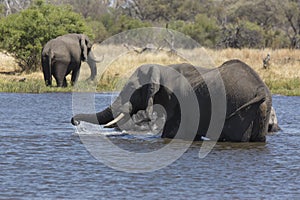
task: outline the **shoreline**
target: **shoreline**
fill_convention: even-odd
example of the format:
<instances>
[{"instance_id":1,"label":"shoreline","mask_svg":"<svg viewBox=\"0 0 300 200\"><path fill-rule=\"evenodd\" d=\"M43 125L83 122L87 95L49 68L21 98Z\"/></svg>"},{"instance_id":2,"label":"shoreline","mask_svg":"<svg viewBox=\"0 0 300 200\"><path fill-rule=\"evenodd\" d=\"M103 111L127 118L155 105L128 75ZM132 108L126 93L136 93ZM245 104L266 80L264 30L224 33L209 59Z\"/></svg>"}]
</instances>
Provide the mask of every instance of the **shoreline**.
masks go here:
<instances>
[{"instance_id":1,"label":"shoreline","mask_svg":"<svg viewBox=\"0 0 300 200\"><path fill-rule=\"evenodd\" d=\"M107 87L107 83L102 84L88 83L84 81L80 81L73 87L69 85L65 88L59 88L55 86L50 87L45 87L43 79L36 78L32 78L31 75L6 75L0 74L0 93L30 93L34 94L49 93L62 93L83 92L106 93L112 93L120 91L121 87L119 85L119 89L114 89L108 86ZM266 83L270 90L272 95L295 96L300 96L300 79L290 79L292 80L271 81L269 84L267 80ZM118 80L114 80L115 82L119 82ZM55 80L53 84L55 85Z\"/></svg>"}]
</instances>

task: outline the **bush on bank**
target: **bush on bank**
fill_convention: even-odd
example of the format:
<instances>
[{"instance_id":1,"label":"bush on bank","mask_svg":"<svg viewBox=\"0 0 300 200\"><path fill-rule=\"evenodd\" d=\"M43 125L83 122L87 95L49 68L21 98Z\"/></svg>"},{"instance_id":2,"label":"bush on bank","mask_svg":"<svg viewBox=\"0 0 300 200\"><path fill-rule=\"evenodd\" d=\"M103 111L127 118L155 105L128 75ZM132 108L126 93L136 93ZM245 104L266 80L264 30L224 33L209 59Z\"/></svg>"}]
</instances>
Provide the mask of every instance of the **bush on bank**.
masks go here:
<instances>
[{"instance_id":1,"label":"bush on bank","mask_svg":"<svg viewBox=\"0 0 300 200\"><path fill-rule=\"evenodd\" d=\"M91 36L91 31L87 26L83 18L80 14L73 12L71 6L55 6L50 4L46 4L43 0L37 0L27 9L15 14L12 14L4 18L0 18L0 48L6 51L15 57L22 71L28 72L37 71L40 67L40 55L43 45L52 38L68 33L86 33Z\"/></svg>"}]
</instances>

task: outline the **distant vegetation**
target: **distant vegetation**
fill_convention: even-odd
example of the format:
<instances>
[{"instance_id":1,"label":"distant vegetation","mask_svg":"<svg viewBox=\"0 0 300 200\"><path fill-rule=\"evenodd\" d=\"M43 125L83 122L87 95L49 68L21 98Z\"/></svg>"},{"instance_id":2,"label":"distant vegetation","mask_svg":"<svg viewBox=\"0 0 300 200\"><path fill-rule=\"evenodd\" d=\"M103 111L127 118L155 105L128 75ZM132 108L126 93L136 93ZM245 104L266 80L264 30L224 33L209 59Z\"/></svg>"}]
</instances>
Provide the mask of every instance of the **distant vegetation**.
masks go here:
<instances>
[{"instance_id":1,"label":"distant vegetation","mask_svg":"<svg viewBox=\"0 0 300 200\"><path fill-rule=\"evenodd\" d=\"M14 14L9 15L0 19L0 48L5 50L15 57L22 71L30 72L40 70L41 51L44 44L49 40L60 35L72 32L88 32L88 28L84 20L80 14L73 12L71 6L55 6L50 4L46 4L40 0L35 2L26 9Z\"/></svg>"},{"instance_id":2,"label":"distant vegetation","mask_svg":"<svg viewBox=\"0 0 300 200\"><path fill-rule=\"evenodd\" d=\"M15 58L19 65L21 72L29 72L38 77L28 76L25 82L19 82L20 77L8 79L0 73L0 85L1 91L29 92L62 91L69 91L73 88L57 89L47 88L43 85L40 60L40 53L43 45L49 40L59 35L67 33L85 33L95 42L101 42L110 37L121 32L137 28L154 26L159 27L165 27L179 31L189 36L208 49L218 65L230 58L238 58L250 64L262 77L274 93L294 95L300 95L299 86L299 70L300 63L299 59L300 39L300 0L254 0L250 1L246 0L71 0L0 0L0 51L7 52ZM112 85L104 81L118 81L121 71L116 74L110 74L98 84L98 91L113 90ZM271 65L269 70L262 69L262 59L271 52ZM143 63L130 57L127 65L131 65L130 61L136 65ZM196 52L190 48L191 53ZM38 72L38 76L32 72Z\"/></svg>"},{"instance_id":3,"label":"distant vegetation","mask_svg":"<svg viewBox=\"0 0 300 200\"><path fill-rule=\"evenodd\" d=\"M169 28L177 30L190 36L202 45L212 48L219 47L246 48L300 48L300 0L251 0L161 0L89 0L85 1L77 0L72 1L66 0L61 0L59 4L68 4L72 6L74 11L81 14L90 24L94 25L94 32L96 41L101 41L106 38L113 35L129 29L147 26L153 26L166 27L167 23ZM53 3L58 1L47 0Z\"/></svg>"},{"instance_id":4,"label":"distant vegetation","mask_svg":"<svg viewBox=\"0 0 300 200\"><path fill-rule=\"evenodd\" d=\"M111 36L124 31L136 28L152 26L165 27L176 30L188 35L202 45L211 48L290 48L295 49L300 48L300 0L254 0L250 1L246 0L133 0L71 0L0 0L0 48L12 53L17 59L23 71L35 71L40 67L39 53L45 42L54 37L68 32L87 33L95 42L100 42Z\"/></svg>"}]
</instances>

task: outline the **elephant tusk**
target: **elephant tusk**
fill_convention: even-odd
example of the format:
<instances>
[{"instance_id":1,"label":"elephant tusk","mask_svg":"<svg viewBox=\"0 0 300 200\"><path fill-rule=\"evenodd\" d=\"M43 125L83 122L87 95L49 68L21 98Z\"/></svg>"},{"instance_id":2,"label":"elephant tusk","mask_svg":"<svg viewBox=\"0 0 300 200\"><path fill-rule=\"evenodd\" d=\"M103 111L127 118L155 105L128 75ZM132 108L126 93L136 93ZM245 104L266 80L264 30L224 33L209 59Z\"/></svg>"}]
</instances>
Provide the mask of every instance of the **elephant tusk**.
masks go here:
<instances>
[{"instance_id":1,"label":"elephant tusk","mask_svg":"<svg viewBox=\"0 0 300 200\"><path fill-rule=\"evenodd\" d=\"M113 128L115 124L119 122L121 119L125 117L125 114L122 113L120 114L113 120L104 125L104 128Z\"/></svg>"}]
</instances>

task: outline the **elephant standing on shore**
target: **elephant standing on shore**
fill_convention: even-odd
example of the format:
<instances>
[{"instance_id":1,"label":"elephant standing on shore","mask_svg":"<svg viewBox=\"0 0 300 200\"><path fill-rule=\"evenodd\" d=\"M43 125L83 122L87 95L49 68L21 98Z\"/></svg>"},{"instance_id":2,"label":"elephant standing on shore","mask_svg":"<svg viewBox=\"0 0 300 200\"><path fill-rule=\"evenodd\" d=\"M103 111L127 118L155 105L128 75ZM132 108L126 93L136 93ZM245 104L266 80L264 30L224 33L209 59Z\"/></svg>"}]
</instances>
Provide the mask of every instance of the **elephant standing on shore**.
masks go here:
<instances>
[{"instance_id":1,"label":"elephant standing on shore","mask_svg":"<svg viewBox=\"0 0 300 200\"><path fill-rule=\"evenodd\" d=\"M73 125L77 125L82 121L103 125L106 127L117 127L123 130L131 130L147 123L151 125L153 120L165 118L161 132L163 138L174 138L179 133L181 139L187 139L200 140L204 137L207 137L207 132L211 126L223 125L218 138L209 138L220 141L245 142L265 142L267 133L272 103L272 97L270 91L255 71L246 64L238 60L231 60L224 63L218 68L210 69L193 66L189 64L179 64L167 66L168 67L152 64L140 66L131 77L114 102L107 108L100 112L92 114L78 114L73 117L71 121ZM221 116L223 113L218 113L221 109L213 109L211 93L221 96L221 91L216 80L216 74L219 74L224 85L226 99L224 104L224 120L211 124L212 115ZM197 117L195 133L193 133L192 122L195 116ZM184 110L183 104L190 105L188 107L189 111ZM184 81L188 81L190 88L185 86ZM216 85L212 92L209 85ZM185 123L184 129L181 128L181 123ZM196 98L196 104L191 100L192 98ZM176 70L174 74L169 70Z\"/></svg>"},{"instance_id":2,"label":"elephant standing on shore","mask_svg":"<svg viewBox=\"0 0 300 200\"><path fill-rule=\"evenodd\" d=\"M66 87L67 85L66 76L72 71L71 82L72 86L77 80L80 72L81 61L87 62L89 66L91 71L91 75L89 79L94 80L97 73L96 63L96 59L91 50L92 44L87 36L83 34L67 34L58 37L47 42L43 48L42 53L42 66L44 77L45 83L48 87L52 85L52 74L57 81L57 87Z\"/></svg>"}]
</instances>

